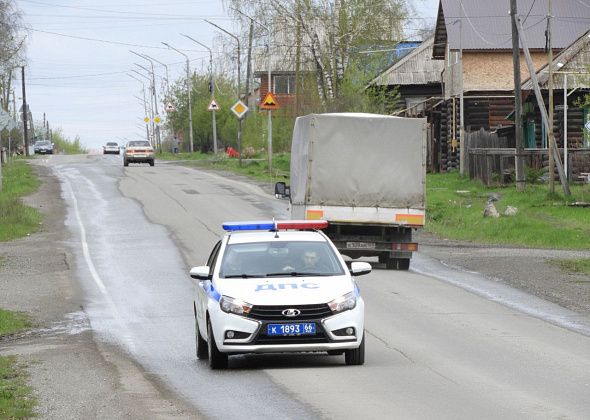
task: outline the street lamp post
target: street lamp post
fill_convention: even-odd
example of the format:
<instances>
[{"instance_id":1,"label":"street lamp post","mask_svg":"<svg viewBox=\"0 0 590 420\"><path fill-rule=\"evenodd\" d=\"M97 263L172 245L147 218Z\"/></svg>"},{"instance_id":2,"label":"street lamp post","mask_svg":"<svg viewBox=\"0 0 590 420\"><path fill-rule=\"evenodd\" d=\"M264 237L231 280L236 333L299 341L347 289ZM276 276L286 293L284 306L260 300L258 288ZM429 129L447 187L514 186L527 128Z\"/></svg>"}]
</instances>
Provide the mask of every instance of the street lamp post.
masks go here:
<instances>
[{"instance_id":1,"label":"street lamp post","mask_svg":"<svg viewBox=\"0 0 590 420\"><path fill-rule=\"evenodd\" d=\"M205 48L209 51L210 59L210 77L211 95L211 99L214 100L214 77L213 70L212 51L209 47L202 43L185 34L180 34ZM216 121L216 110L211 110L212 117L212 121L213 143L213 151L216 156L218 152L217 142Z\"/></svg>"},{"instance_id":2,"label":"street lamp post","mask_svg":"<svg viewBox=\"0 0 590 420\"><path fill-rule=\"evenodd\" d=\"M237 43L237 71L238 99L241 100L241 78L240 55L240 41L238 37L233 34L222 28L216 24L205 19L206 22L214 26L234 39ZM242 118L238 118L238 136L237 140L238 146L238 154L239 166L242 166L242 152L241 148L242 128Z\"/></svg>"},{"instance_id":3,"label":"street lamp post","mask_svg":"<svg viewBox=\"0 0 590 420\"><path fill-rule=\"evenodd\" d=\"M151 134L151 141L149 137L148 140L153 145L155 139L154 116L153 103L150 101L148 102L150 106L149 108L150 112L149 116L151 123L151 129L152 127ZM151 78L136 70L132 69L131 71L144 78L147 79L150 84L152 83L152 82ZM146 128L149 134L149 127L146 123ZM140 79L135 79L138 80Z\"/></svg>"},{"instance_id":4,"label":"street lamp post","mask_svg":"<svg viewBox=\"0 0 590 420\"><path fill-rule=\"evenodd\" d=\"M145 96L145 85L143 81L130 74L126 74L130 77L138 81L142 84L142 90L143 98L144 112L146 116L148 115L147 102ZM146 125L146 138L149 143L150 140L149 127L147 123Z\"/></svg>"},{"instance_id":5,"label":"street lamp post","mask_svg":"<svg viewBox=\"0 0 590 420\"><path fill-rule=\"evenodd\" d=\"M168 44L162 41L162 44L184 56L186 60L187 82L188 99L189 115L189 123L190 153L193 153L193 134L192 113L191 89L192 87L190 81L190 64L188 56L182 52Z\"/></svg>"},{"instance_id":6,"label":"street lamp post","mask_svg":"<svg viewBox=\"0 0 590 420\"><path fill-rule=\"evenodd\" d=\"M158 108L158 103L157 98L155 76L153 60L147 56L130 50L128 50L132 53L144 59L149 61L151 66L152 84L152 90L154 105L154 111L157 117L159 117ZM161 147L160 131L158 122L155 122L156 144L161 153L162 150Z\"/></svg>"},{"instance_id":7,"label":"street lamp post","mask_svg":"<svg viewBox=\"0 0 590 420\"><path fill-rule=\"evenodd\" d=\"M147 58L150 59L157 63L158 63L164 67L166 76L165 78L166 84L166 98L165 102L168 104L170 102L171 98L169 84L169 77L168 66L164 63L146 54L142 54ZM168 124L173 137L175 138L174 128L171 119L167 119Z\"/></svg>"}]
</instances>

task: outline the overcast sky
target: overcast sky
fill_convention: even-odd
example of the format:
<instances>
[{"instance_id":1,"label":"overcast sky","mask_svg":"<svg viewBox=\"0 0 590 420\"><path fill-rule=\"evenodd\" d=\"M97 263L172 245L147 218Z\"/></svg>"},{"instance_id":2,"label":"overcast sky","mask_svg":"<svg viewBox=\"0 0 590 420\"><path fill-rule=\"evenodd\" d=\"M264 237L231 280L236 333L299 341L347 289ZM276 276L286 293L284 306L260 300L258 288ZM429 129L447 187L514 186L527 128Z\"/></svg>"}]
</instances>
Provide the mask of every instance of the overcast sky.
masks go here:
<instances>
[{"instance_id":1,"label":"overcast sky","mask_svg":"<svg viewBox=\"0 0 590 420\"><path fill-rule=\"evenodd\" d=\"M191 68L205 73L209 58L208 51L179 34L184 33L207 45L219 48L220 31L202 20L207 19L236 34L239 28L228 17L221 0L103 0L99 2L92 0L17 0L17 5L23 13L23 21L29 29L27 37L27 64L26 71L27 101L36 121L42 121L44 112L52 128L60 127L71 140L77 135L88 149L100 148L107 140L124 143L127 139L145 138L144 107L137 98L141 96L141 83L128 76L129 72L141 79L132 69L140 70L135 63L148 67L149 63L128 50L146 54L168 66L171 81L177 80L185 71L185 58L164 46L163 41L185 52L191 60ZM438 0L415 0L420 16L435 18ZM166 76L163 65L155 70L162 77ZM16 91L17 101L21 100L20 79Z\"/></svg>"}]
</instances>

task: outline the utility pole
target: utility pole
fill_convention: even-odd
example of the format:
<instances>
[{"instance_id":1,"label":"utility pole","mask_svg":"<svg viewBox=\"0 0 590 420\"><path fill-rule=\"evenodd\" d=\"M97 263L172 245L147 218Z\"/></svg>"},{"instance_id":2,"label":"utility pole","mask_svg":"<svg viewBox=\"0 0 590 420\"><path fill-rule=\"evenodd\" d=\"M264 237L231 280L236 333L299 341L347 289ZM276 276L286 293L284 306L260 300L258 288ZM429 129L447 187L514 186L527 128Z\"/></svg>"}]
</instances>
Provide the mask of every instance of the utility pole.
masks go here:
<instances>
[{"instance_id":1,"label":"utility pole","mask_svg":"<svg viewBox=\"0 0 590 420\"><path fill-rule=\"evenodd\" d=\"M234 39L237 43L237 73L238 99L241 100L241 78L240 41L238 37L210 21L205 19L206 22L216 27ZM242 132L242 118L238 118L238 137L237 135L238 154L239 166L242 166L242 152L241 148Z\"/></svg>"},{"instance_id":2,"label":"utility pole","mask_svg":"<svg viewBox=\"0 0 590 420\"><path fill-rule=\"evenodd\" d=\"M210 86L211 100L214 100L214 88L215 84L214 79L213 65L212 52L211 48L187 35L181 34L182 35L196 43L202 46L208 50L210 56L210 60L209 64L210 68L210 77L209 82ZM212 119L213 148L214 155L217 155L218 151L217 141L216 118L216 111L211 109Z\"/></svg>"},{"instance_id":3,"label":"utility pole","mask_svg":"<svg viewBox=\"0 0 590 420\"><path fill-rule=\"evenodd\" d=\"M152 86L152 93L154 104L154 110L155 114L154 122L156 139L155 143L157 148L158 148L161 154L162 151L160 134L159 121L155 121L157 117L159 120L158 106L155 77L154 67L153 60L144 54L140 54L131 50L128 50L132 53L144 59L149 61L151 66ZM140 66L141 67L145 69L144 67Z\"/></svg>"},{"instance_id":4,"label":"utility pole","mask_svg":"<svg viewBox=\"0 0 590 420\"><path fill-rule=\"evenodd\" d=\"M190 145L189 149L191 154L194 152L193 139L193 134L192 111L192 102L191 97L192 85L190 75L190 61L187 55L179 50L164 42L162 44L184 56L186 60L186 77L188 98L189 124L189 131Z\"/></svg>"},{"instance_id":5,"label":"utility pole","mask_svg":"<svg viewBox=\"0 0 590 420\"><path fill-rule=\"evenodd\" d=\"M249 19L251 23L256 23L260 26L267 32L268 38L267 52L268 66L268 92L272 92L271 57L271 31L267 26L262 24L244 13L238 10L236 11ZM267 125L268 135L268 142L267 146L268 150L268 157L269 173L272 177L272 111L267 109L268 119Z\"/></svg>"},{"instance_id":6,"label":"utility pole","mask_svg":"<svg viewBox=\"0 0 590 420\"><path fill-rule=\"evenodd\" d=\"M25 67L23 66L21 67L22 73L22 95L23 103L22 107L23 111L23 142L25 149L25 156L29 156L29 152L28 129L28 106L26 100L25 76Z\"/></svg>"},{"instance_id":7,"label":"utility pole","mask_svg":"<svg viewBox=\"0 0 590 420\"><path fill-rule=\"evenodd\" d=\"M522 104L521 83L520 50L517 23L517 0L510 0L511 14L512 41L513 53L513 70L515 101L515 150L516 188L518 192L523 192L525 188L524 163L522 154L524 149L522 126Z\"/></svg>"},{"instance_id":8,"label":"utility pole","mask_svg":"<svg viewBox=\"0 0 590 420\"><path fill-rule=\"evenodd\" d=\"M549 74L548 85L549 101L548 122L549 128L548 132L549 164L549 189L551 193L555 193L555 185L554 178L555 166L553 153L558 152L555 142L553 127L554 123L554 108L553 85L553 80L552 63L553 59L552 46L551 22L552 16L552 0L548 0L547 33L547 49Z\"/></svg>"},{"instance_id":9,"label":"utility pole","mask_svg":"<svg viewBox=\"0 0 590 420\"><path fill-rule=\"evenodd\" d=\"M154 113L152 101L149 101L149 114L150 124L146 124L146 129L148 132L148 140L152 145L155 141L155 136L154 117ZM143 74L136 70L132 69L133 72L148 80L151 86L152 81L150 77ZM143 88L145 92L145 86L142 81ZM149 128L151 125L151 135L149 129ZM134 77L137 81L139 79ZM143 97L145 98L145 93ZM129 75L132 77L134 76Z\"/></svg>"},{"instance_id":10,"label":"utility pole","mask_svg":"<svg viewBox=\"0 0 590 420\"><path fill-rule=\"evenodd\" d=\"M459 104L460 108L460 125L459 129L460 133L460 141L459 145L460 153L460 175L463 176L465 175L465 169L467 157L467 147L465 138L464 119L464 81L463 62L462 37L463 15L463 5L461 0L460 2L461 11L459 25L460 23L460 32L459 43L460 49L459 54L460 70L461 80Z\"/></svg>"},{"instance_id":11,"label":"utility pole","mask_svg":"<svg viewBox=\"0 0 590 420\"><path fill-rule=\"evenodd\" d=\"M520 42L522 43L524 54L537 101L541 113L542 121L547 131L549 131L549 120L542 95L539 86L535 68L529 51L523 26L519 17L518 20L518 29ZM555 154L554 158L565 197L571 195L567 178L564 173L563 167L561 163L561 159L556 148L552 148ZM554 138L550 136L548 141L554 141Z\"/></svg>"},{"instance_id":12,"label":"utility pole","mask_svg":"<svg viewBox=\"0 0 590 420\"><path fill-rule=\"evenodd\" d=\"M252 72L252 66L251 62L252 52L253 36L254 24L252 20L250 21L249 30L248 44L247 63L246 84L245 91L249 99L250 87L250 79Z\"/></svg>"}]
</instances>

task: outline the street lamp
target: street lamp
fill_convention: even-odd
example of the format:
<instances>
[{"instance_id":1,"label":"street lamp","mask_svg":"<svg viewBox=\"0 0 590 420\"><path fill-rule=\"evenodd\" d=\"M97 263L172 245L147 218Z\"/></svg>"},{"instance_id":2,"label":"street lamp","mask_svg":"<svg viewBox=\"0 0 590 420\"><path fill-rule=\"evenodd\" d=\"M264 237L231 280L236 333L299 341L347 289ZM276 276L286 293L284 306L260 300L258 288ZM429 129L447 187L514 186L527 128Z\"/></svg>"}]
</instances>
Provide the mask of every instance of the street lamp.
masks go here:
<instances>
[{"instance_id":1,"label":"street lamp","mask_svg":"<svg viewBox=\"0 0 590 420\"><path fill-rule=\"evenodd\" d=\"M205 48L209 51L210 59L210 77L211 95L211 99L214 100L214 81L213 68L212 55L212 51L209 47L202 43L185 34L180 34ZM216 156L218 152L217 142L216 121L216 110L211 110L212 118L213 142L213 151Z\"/></svg>"},{"instance_id":2,"label":"street lamp","mask_svg":"<svg viewBox=\"0 0 590 420\"><path fill-rule=\"evenodd\" d=\"M205 23L206 22L214 26L234 39L237 43L237 68L238 76L237 74L238 95L238 99L241 100L241 91L240 93L241 85L241 81L240 52L240 42L238 37L210 21L205 19ZM238 154L239 166L243 165L242 164L241 142L242 134L242 118L238 118L238 137L237 141L238 145Z\"/></svg>"},{"instance_id":3,"label":"street lamp","mask_svg":"<svg viewBox=\"0 0 590 420\"><path fill-rule=\"evenodd\" d=\"M143 102L144 108L144 112L146 116L148 115L147 104L147 102L145 96L145 85L143 81L134 76L130 74L126 74L130 77L138 81L142 84ZM146 137L149 143L150 139L149 128L148 124L145 125L146 129Z\"/></svg>"},{"instance_id":4,"label":"street lamp","mask_svg":"<svg viewBox=\"0 0 590 420\"><path fill-rule=\"evenodd\" d=\"M189 128L190 148L190 152L193 153L193 135L192 112L191 90L190 75L190 64L188 56L184 53L164 42L162 44L184 56L186 59L187 83L188 98L189 116Z\"/></svg>"},{"instance_id":5,"label":"street lamp","mask_svg":"<svg viewBox=\"0 0 590 420\"><path fill-rule=\"evenodd\" d=\"M154 112L152 103L151 102L148 102L150 111L149 115L152 129L151 132L151 137L153 141L150 141L149 128L149 126L146 122L146 129L148 133L148 140L152 146L155 140L154 137L155 137L154 118ZM144 78L148 80L151 85L152 81L151 78L136 70L132 69L131 71ZM135 77L131 75L128 75L139 81L143 84L143 82ZM145 84L144 86L144 93L145 91Z\"/></svg>"},{"instance_id":6,"label":"street lamp","mask_svg":"<svg viewBox=\"0 0 590 420\"><path fill-rule=\"evenodd\" d=\"M147 56L136 52L131 50L128 50L132 53L144 59L149 61L151 66L152 83L152 90L154 105L154 109L156 114L159 118L158 111L158 106L156 89L155 76L153 60ZM156 135L156 144L160 151L162 151L161 146L159 123L155 123Z\"/></svg>"}]
</instances>

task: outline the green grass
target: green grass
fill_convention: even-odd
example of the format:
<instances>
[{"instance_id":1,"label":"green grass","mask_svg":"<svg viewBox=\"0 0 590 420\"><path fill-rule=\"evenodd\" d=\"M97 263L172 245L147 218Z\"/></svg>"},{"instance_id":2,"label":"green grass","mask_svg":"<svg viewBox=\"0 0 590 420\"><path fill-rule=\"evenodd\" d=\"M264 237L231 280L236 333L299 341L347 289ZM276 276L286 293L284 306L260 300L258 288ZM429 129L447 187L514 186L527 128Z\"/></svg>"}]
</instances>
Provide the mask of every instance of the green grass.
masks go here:
<instances>
[{"instance_id":1,"label":"green grass","mask_svg":"<svg viewBox=\"0 0 590 420\"><path fill-rule=\"evenodd\" d=\"M35 416L34 409L36 405L36 401L33 395L33 391L31 387L27 385L28 375L23 366L19 364L14 356L0 356L0 419L27 418ZM29 328L31 325L28 319L25 315L0 309L0 337L12 334Z\"/></svg>"},{"instance_id":2,"label":"green grass","mask_svg":"<svg viewBox=\"0 0 590 420\"><path fill-rule=\"evenodd\" d=\"M27 383L28 375L22 366L18 364L17 360L13 355L6 357L0 357L0 418L5 419L19 419L28 418L36 416L34 409L36 405L36 400L33 396L32 389Z\"/></svg>"},{"instance_id":3,"label":"green grass","mask_svg":"<svg viewBox=\"0 0 590 420\"><path fill-rule=\"evenodd\" d=\"M553 265L559 267L563 271L569 274L583 274L590 275L590 259L551 259L547 261Z\"/></svg>"},{"instance_id":4,"label":"green grass","mask_svg":"<svg viewBox=\"0 0 590 420\"><path fill-rule=\"evenodd\" d=\"M290 154L273 154L272 169L272 175L269 170L268 159L267 154L256 154L242 159L242 166L239 165L239 159L235 158L229 158L225 153L219 153L216 157L212 154L207 154L196 152L192 154L188 153L183 153L173 154L166 152L159 154L156 158L166 160L179 160L188 161L186 164L204 168L229 171L250 177L260 181L266 181L270 182L281 181L288 182L290 169Z\"/></svg>"},{"instance_id":5,"label":"green grass","mask_svg":"<svg viewBox=\"0 0 590 420\"><path fill-rule=\"evenodd\" d=\"M6 241L16 239L27 235L38 229L41 216L37 211L26 206L21 202L21 197L33 193L38 189L40 182L29 165L22 159L14 159L2 167L2 190L0 194L0 241ZM4 419L29 418L35 416L34 410L36 403L31 387L27 385L28 376L23 366L19 365L14 355L6 357L0 357L0 418ZM30 328L31 324L25 315L0 309L0 337L12 334ZM0 258L0 269L4 261Z\"/></svg>"},{"instance_id":6,"label":"green grass","mask_svg":"<svg viewBox=\"0 0 590 420\"><path fill-rule=\"evenodd\" d=\"M26 329L30 327L31 325L26 315L0 309L0 337L12 334Z\"/></svg>"},{"instance_id":7,"label":"green grass","mask_svg":"<svg viewBox=\"0 0 590 420\"><path fill-rule=\"evenodd\" d=\"M39 227L41 216L38 211L26 206L22 202L21 197L33 193L38 189L40 182L30 166L22 159L15 159L2 166L2 190L0 193L0 242L12 240L25 236L36 231Z\"/></svg>"},{"instance_id":8,"label":"green grass","mask_svg":"<svg viewBox=\"0 0 590 420\"><path fill-rule=\"evenodd\" d=\"M588 208L567 206L572 201L590 201L590 185L571 185L572 197L567 199L558 192L549 195L547 185L528 184L524 193L517 192L515 186L488 188L479 183L461 177L456 173L428 174L427 179L427 219L426 230L445 238L495 244L505 244L529 247L564 249L590 249L590 212ZM509 205L518 208L518 214L512 217L502 216L498 219L482 217L488 196L493 193L498 194L501 198L494 203L501 215Z\"/></svg>"}]
</instances>

